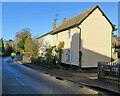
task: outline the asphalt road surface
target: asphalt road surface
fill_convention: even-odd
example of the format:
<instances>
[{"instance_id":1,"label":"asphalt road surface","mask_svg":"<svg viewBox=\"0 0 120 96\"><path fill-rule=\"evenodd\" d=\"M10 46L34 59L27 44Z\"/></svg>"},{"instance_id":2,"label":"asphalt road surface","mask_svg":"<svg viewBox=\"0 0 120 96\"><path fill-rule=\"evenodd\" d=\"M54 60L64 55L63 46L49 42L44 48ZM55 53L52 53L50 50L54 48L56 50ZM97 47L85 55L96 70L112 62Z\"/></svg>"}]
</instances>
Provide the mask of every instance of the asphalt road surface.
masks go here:
<instances>
[{"instance_id":1,"label":"asphalt road surface","mask_svg":"<svg viewBox=\"0 0 120 96\"><path fill-rule=\"evenodd\" d=\"M98 94L98 92L88 88L84 86L85 87L80 87L80 85L76 84L73 83L65 80L61 80L55 79L55 77L47 75L47 74L42 73L38 71L27 67L16 63L17 62L11 63L10 58L11 57L4 57L2 60L2 93L7 94Z\"/></svg>"}]
</instances>

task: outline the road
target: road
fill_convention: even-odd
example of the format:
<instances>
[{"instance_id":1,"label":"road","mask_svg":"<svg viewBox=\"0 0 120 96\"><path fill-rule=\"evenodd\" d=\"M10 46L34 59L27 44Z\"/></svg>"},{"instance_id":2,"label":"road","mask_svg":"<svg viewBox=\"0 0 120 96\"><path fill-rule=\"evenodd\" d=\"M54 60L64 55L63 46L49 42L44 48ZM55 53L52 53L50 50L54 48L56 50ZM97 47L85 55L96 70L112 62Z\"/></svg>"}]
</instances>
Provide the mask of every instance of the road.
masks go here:
<instances>
[{"instance_id":1,"label":"road","mask_svg":"<svg viewBox=\"0 0 120 96\"><path fill-rule=\"evenodd\" d=\"M47 75L48 74L41 73L41 72L34 69L29 68L20 64L17 64L15 61L13 65L10 61L10 57L4 57L2 60L2 93L7 94L98 94L98 92L88 88L84 86L85 87L80 87L80 85L76 84L73 83L65 80L61 80L55 79L55 77Z\"/></svg>"}]
</instances>

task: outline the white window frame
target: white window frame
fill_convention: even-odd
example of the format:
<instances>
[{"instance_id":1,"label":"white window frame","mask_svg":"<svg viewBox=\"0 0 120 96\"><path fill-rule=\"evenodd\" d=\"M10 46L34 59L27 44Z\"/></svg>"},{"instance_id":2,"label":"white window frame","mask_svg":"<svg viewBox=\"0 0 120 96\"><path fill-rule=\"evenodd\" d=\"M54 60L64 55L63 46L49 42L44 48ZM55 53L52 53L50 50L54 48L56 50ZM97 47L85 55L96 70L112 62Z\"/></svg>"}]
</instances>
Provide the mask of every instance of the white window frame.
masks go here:
<instances>
[{"instance_id":1,"label":"white window frame","mask_svg":"<svg viewBox=\"0 0 120 96\"><path fill-rule=\"evenodd\" d=\"M69 29L67 33L67 38L70 38L71 36L71 29Z\"/></svg>"},{"instance_id":2,"label":"white window frame","mask_svg":"<svg viewBox=\"0 0 120 96\"><path fill-rule=\"evenodd\" d=\"M70 63L70 49L68 49L67 52L67 62Z\"/></svg>"},{"instance_id":3,"label":"white window frame","mask_svg":"<svg viewBox=\"0 0 120 96\"><path fill-rule=\"evenodd\" d=\"M68 51L67 55L67 59L68 63L71 63L72 56L72 52L70 48L69 50L68 48L67 53Z\"/></svg>"},{"instance_id":4,"label":"white window frame","mask_svg":"<svg viewBox=\"0 0 120 96\"><path fill-rule=\"evenodd\" d=\"M55 39L56 38L57 41L58 39L58 34L57 32Z\"/></svg>"},{"instance_id":5,"label":"white window frame","mask_svg":"<svg viewBox=\"0 0 120 96\"><path fill-rule=\"evenodd\" d=\"M64 50L64 62L66 62L66 50Z\"/></svg>"},{"instance_id":6,"label":"white window frame","mask_svg":"<svg viewBox=\"0 0 120 96\"><path fill-rule=\"evenodd\" d=\"M70 48L70 64L72 61L72 50Z\"/></svg>"}]
</instances>

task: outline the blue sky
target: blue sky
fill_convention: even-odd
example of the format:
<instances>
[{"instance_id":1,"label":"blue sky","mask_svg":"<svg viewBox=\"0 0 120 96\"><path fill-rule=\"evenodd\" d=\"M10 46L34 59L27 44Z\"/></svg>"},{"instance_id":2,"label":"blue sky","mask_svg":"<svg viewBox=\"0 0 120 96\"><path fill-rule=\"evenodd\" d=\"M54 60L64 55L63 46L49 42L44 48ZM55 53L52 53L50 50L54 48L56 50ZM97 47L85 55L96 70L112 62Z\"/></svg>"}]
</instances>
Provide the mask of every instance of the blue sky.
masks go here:
<instances>
[{"instance_id":1,"label":"blue sky","mask_svg":"<svg viewBox=\"0 0 120 96\"><path fill-rule=\"evenodd\" d=\"M112 23L116 25L116 29L118 26L118 3L116 2L98 2L100 3L94 2L58 2L54 3L56 2L3 2L2 5L2 37L7 40L12 39L14 40L15 38L15 33L20 31L22 29L26 28L30 28L30 29L32 36L40 36L51 31L53 28L53 22L56 16L56 14L58 14L57 21L57 28L62 22L63 18L69 19L83 12L96 5L97 4L100 6L104 13L105 13ZM117 34L118 30L114 33Z\"/></svg>"}]
</instances>

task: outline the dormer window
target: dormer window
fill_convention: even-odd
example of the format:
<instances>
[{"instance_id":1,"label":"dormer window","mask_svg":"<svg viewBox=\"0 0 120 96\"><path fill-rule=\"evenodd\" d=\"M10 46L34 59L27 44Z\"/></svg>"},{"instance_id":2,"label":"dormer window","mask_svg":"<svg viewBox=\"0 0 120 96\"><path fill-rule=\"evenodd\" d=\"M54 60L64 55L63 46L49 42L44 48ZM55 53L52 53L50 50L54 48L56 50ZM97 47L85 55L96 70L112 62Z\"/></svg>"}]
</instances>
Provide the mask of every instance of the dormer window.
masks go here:
<instances>
[{"instance_id":1,"label":"dormer window","mask_svg":"<svg viewBox=\"0 0 120 96\"><path fill-rule=\"evenodd\" d=\"M67 38L70 38L71 36L71 30L69 29L67 33Z\"/></svg>"}]
</instances>

